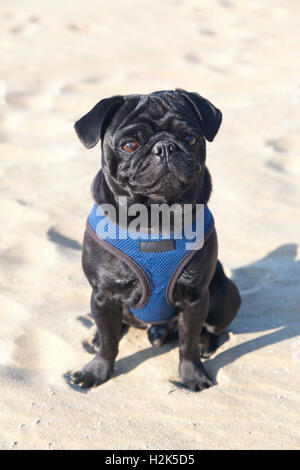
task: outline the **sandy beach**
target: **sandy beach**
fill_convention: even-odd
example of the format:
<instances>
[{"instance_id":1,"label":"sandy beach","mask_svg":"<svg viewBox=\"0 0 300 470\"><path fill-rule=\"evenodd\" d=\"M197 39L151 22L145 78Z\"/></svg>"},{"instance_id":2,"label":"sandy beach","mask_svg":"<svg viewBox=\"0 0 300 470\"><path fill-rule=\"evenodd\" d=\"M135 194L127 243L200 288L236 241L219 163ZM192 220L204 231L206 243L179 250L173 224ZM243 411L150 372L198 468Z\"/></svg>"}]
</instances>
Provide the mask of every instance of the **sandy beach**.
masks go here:
<instances>
[{"instance_id":1,"label":"sandy beach","mask_svg":"<svg viewBox=\"0 0 300 470\"><path fill-rule=\"evenodd\" d=\"M0 6L0 236L0 449L79 449L300 449L299 413L300 407L300 106L300 3L296 0L213 0L206 2L191 0L110 0L63 1L3 0ZM209 205L214 215L219 239L219 256L228 274L238 285L242 298L242 306L237 317L223 335L220 348L204 364L217 385L198 394L178 386L178 345L176 341L157 349L152 348L144 331L132 329L122 338L113 378L98 388L85 391L70 382L70 371L76 371L93 358L83 345L92 339L95 329L90 313L90 288L81 268L81 248L86 219L93 204L89 186L100 165L100 146L88 151L79 143L73 128L74 122L103 98L116 94L143 93L178 87L200 93L223 111L223 124L215 141L207 145L207 165L213 177L213 193Z\"/></svg>"}]
</instances>

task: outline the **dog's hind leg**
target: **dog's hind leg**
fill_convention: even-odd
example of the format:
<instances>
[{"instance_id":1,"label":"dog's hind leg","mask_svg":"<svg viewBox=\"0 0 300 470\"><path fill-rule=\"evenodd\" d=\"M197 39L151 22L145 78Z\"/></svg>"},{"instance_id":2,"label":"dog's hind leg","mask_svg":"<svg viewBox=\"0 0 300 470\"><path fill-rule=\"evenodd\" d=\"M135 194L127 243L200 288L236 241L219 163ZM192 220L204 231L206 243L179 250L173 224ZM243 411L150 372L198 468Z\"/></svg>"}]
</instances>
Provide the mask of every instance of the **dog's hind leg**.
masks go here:
<instances>
[{"instance_id":1,"label":"dog's hind leg","mask_svg":"<svg viewBox=\"0 0 300 470\"><path fill-rule=\"evenodd\" d=\"M215 352L219 345L219 335L213 334L215 333L211 333L204 327L203 327L201 332L200 339L200 357L204 358L208 358Z\"/></svg>"},{"instance_id":2,"label":"dog's hind leg","mask_svg":"<svg viewBox=\"0 0 300 470\"><path fill-rule=\"evenodd\" d=\"M177 321L173 322L159 325L152 325L148 330L148 338L151 344L155 347L160 347L169 342L178 339L178 330Z\"/></svg>"},{"instance_id":3,"label":"dog's hind leg","mask_svg":"<svg viewBox=\"0 0 300 470\"><path fill-rule=\"evenodd\" d=\"M235 317L241 304L241 298L238 290L234 283L225 275L222 265L219 260L217 263L215 272L209 287L209 309L200 338L200 348L201 356L208 357L217 349L219 336L229 325Z\"/></svg>"},{"instance_id":4,"label":"dog's hind leg","mask_svg":"<svg viewBox=\"0 0 300 470\"><path fill-rule=\"evenodd\" d=\"M96 330L89 339L83 342L83 347L84 345L85 350L91 354L96 354L99 352L100 346L100 338L98 330ZM122 339L124 335L128 332L129 327L126 323L122 323L122 327L120 339Z\"/></svg>"}]
</instances>

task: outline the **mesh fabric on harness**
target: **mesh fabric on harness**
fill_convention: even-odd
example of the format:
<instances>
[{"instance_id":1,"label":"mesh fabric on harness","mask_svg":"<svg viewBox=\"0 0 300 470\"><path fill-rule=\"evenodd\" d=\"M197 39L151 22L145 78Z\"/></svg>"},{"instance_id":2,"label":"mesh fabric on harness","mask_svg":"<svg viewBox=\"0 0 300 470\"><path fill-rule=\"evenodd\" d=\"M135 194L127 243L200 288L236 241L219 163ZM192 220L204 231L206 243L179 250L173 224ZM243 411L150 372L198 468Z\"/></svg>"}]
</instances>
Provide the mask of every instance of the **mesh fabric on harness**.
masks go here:
<instances>
[{"instance_id":1,"label":"mesh fabric on harness","mask_svg":"<svg viewBox=\"0 0 300 470\"><path fill-rule=\"evenodd\" d=\"M143 293L139 303L130 309L133 315L140 320L151 323L162 323L176 315L176 310L173 304L173 290L176 282L182 271L193 255L202 248L205 241L214 230L214 222L213 217L207 206L203 206L203 210L190 228L194 234L194 238L190 238L191 231L186 235L186 226L180 234L172 233L167 235L136 232L123 228L114 223L102 212L100 207L94 204L87 221L87 231L98 243L129 266L136 274L143 286Z\"/></svg>"}]
</instances>

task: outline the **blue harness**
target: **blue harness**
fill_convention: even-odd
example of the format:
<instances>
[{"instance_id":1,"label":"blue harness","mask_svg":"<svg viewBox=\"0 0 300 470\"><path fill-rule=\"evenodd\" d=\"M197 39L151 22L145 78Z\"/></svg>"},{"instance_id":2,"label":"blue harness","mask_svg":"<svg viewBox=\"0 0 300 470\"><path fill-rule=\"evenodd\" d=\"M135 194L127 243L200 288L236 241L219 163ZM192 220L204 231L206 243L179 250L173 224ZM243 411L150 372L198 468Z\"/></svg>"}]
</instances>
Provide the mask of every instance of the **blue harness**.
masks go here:
<instances>
[{"instance_id":1,"label":"blue harness","mask_svg":"<svg viewBox=\"0 0 300 470\"><path fill-rule=\"evenodd\" d=\"M205 241L214 230L214 220L210 211L206 205L200 216L192 225L193 238L186 236L186 230L182 230L179 237L174 232L165 236L161 233L151 234L132 231L122 228L108 219L95 203L87 219L87 231L98 243L130 267L135 273L141 282L143 287L142 297L136 306L129 309L135 317L143 322L156 323L161 323L168 320L177 314L173 299L173 291L178 278L192 257L202 248Z\"/></svg>"}]
</instances>

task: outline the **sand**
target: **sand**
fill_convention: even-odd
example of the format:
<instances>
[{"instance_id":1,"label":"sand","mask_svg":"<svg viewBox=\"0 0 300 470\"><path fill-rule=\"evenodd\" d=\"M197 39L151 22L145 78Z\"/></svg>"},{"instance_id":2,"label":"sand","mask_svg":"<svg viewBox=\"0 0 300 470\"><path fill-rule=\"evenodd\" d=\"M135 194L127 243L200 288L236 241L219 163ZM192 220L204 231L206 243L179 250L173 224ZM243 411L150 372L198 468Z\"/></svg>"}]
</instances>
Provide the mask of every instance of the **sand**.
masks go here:
<instances>
[{"instance_id":1,"label":"sand","mask_svg":"<svg viewBox=\"0 0 300 470\"><path fill-rule=\"evenodd\" d=\"M299 24L300 6L297 0L254 1L132 0L50 2L3 0L0 7L0 53L1 57L0 88L0 218L1 222L0 263L0 449L297 449L300 445L299 419L300 401L300 306L299 209L300 195L300 85ZM215 141L208 145L208 165L213 177L214 189L210 204L218 231L221 258L227 272L239 285L243 301L241 310L222 339L222 347L204 364L218 384L200 394L178 387L178 344L174 342L158 350L152 349L144 332L132 329L121 341L113 379L99 387L86 392L71 384L68 373L82 367L92 357L82 345L92 337L94 329L89 310L90 289L81 269L81 250L85 221L91 207L90 184L100 165L99 147L89 151L82 148L73 130L73 123L99 100L115 94L143 93L177 87L199 92L223 111L223 125Z\"/></svg>"}]
</instances>

